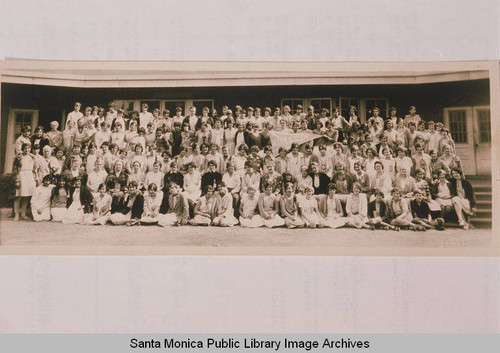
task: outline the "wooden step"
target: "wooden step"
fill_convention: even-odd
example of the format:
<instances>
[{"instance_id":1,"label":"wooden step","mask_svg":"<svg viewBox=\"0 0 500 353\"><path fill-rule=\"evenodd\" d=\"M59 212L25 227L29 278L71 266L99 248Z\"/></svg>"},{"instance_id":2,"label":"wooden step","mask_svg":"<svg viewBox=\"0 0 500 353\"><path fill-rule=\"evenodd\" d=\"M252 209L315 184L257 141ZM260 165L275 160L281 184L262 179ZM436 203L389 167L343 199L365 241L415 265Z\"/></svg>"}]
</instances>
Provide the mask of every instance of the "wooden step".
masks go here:
<instances>
[{"instance_id":1,"label":"wooden step","mask_svg":"<svg viewBox=\"0 0 500 353\"><path fill-rule=\"evenodd\" d=\"M487 228L491 229L492 227L492 220L490 219L472 219L471 222L471 224L475 226L477 228Z\"/></svg>"},{"instance_id":2,"label":"wooden step","mask_svg":"<svg viewBox=\"0 0 500 353\"><path fill-rule=\"evenodd\" d=\"M491 210L492 208L492 201L490 200L476 200L476 208L479 209L487 209Z\"/></svg>"},{"instance_id":3,"label":"wooden step","mask_svg":"<svg viewBox=\"0 0 500 353\"><path fill-rule=\"evenodd\" d=\"M477 192L492 193L492 186L479 186L473 185L473 189L477 194Z\"/></svg>"},{"instance_id":4,"label":"wooden step","mask_svg":"<svg viewBox=\"0 0 500 353\"><path fill-rule=\"evenodd\" d=\"M473 219L480 218L480 219L489 218L491 221L492 215L492 210L490 209L477 209L477 211L473 218Z\"/></svg>"},{"instance_id":5,"label":"wooden step","mask_svg":"<svg viewBox=\"0 0 500 353\"><path fill-rule=\"evenodd\" d=\"M486 201L491 201L492 199L492 193L490 192L483 192L479 191L481 192L475 192L476 199L479 200Z\"/></svg>"}]
</instances>

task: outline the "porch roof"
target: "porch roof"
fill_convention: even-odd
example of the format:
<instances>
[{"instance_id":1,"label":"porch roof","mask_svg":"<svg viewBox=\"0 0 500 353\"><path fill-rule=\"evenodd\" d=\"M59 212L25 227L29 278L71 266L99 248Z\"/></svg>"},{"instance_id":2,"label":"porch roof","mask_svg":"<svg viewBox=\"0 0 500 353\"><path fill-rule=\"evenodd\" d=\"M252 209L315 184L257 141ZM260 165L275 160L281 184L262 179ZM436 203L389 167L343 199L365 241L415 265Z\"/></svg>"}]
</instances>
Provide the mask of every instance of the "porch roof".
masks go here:
<instances>
[{"instance_id":1,"label":"porch roof","mask_svg":"<svg viewBox=\"0 0 500 353\"><path fill-rule=\"evenodd\" d=\"M457 62L437 63L433 62L397 63L364 63L360 62L350 63L341 62L335 63L312 62L308 63L218 62L79 62L7 60L0 62L1 82L24 84L92 88L149 87L210 87L233 86L309 85L419 84L484 79L489 78L489 71L494 63L490 62Z\"/></svg>"}]
</instances>

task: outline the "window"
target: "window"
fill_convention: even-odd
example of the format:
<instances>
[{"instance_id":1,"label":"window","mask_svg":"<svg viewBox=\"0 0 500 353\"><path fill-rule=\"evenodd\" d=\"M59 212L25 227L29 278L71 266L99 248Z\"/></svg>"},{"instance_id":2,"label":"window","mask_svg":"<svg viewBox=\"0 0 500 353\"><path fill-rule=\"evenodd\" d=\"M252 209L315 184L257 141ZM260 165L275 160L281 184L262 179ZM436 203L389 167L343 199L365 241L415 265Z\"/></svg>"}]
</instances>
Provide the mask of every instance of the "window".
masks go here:
<instances>
[{"instance_id":1,"label":"window","mask_svg":"<svg viewBox=\"0 0 500 353\"><path fill-rule=\"evenodd\" d=\"M332 105L332 99L330 98L313 98L309 100L309 105L313 105L315 113L320 113L321 109L325 108L329 110L330 114L331 113Z\"/></svg>"},{"instance_id":2,"label":"window","mask_svg":"<svg viewBox=\"0 0 500 353\"><path fill-rule=\"evenodd\" d=\"M383 98L378 98L374 99L372 98L368 98L366 99L365 100L365 114L366 119L369 119L372 115L373 117L373 110L376 106L379 110L379 116L385 119L388 115L388 104L387 99Z\"/></svg>"},{"instance_id":3,"label":"window","mask_svg":"<svg viewBox=\"0 0 500 353\"><path fill-rule=\"evenodd\" d=\"M491 131L490 114L490 110L488 109L481 109L477 111L478 115L478 121L479 139L480 143L490 143L491 141Z\"/></svg>"},{"instance_id":4,"label":"window","mask_svg":"<svg viewBox=\"0 0 500 353\"><path fill-rule=\"evenodd\" d=\"M196 109L196 114L198 115L202 115L202 110L204 107L208 107L210 110L211 111L213 109L214 105L214 101L212 100L193 100L192 103L192 107L193 105ZM191 107L187 107L188 109Z\"/></svg>"},{"instance_id":5,"label":"window","mask_svg":"<svg viewBox=\"0 0 500 353\"><path fill-rule=\"evenodd\" d=\"M351 106L355 106L357 110L356 116L357 115L359 116L360 109L359 100L358 98L340 98L340 115L341 115L346 118L349 117L350 108Z\"/></svg>"},{"instance_id":6,"label":"window","mask_svg":"<svg viewBox=\"0 0 500 353\"><path fill-rule=\"evenodd\" d=\"M283 112L283 106L288 105L291 109L291 113L289 113L293 115L297 113L296 106L298 105L302 105L303 107L302 111L304 111L305 110L304 105L304 100L302 99L297 99L293 98L289 99L290 98L286 98L281 100L281 108Z\"/></svg>"},{"instance_id":7,"label":"window","mask_svg":"<svg viewBox=\"0 0 500 353\"><path fill-rule=\"evenodd\" d=\"M34 128L33 123L33 117L34 113L32 112L15 112L15 117L14 136L14 140L18 140L17 139L21 134L21 130L23 126L28 125L32 127L32 129Z\"/></svg>"},{"instance_id":8,"label":"window","mask_svg":"<svg viewBox=\"0 0 500 353\"><path fill-rule=\"evenodd\" d=\"M164 109L168 109L170 112L170 116L174 116L175 114L177 106L182 108L182 113L184 116L185 112L185 101L181 100L167 100L169 101L164 101Z\"/></svg>"},{"instance_id":9,"label":"window","mask_svg":"<svg viewBox=\"0 0 500 353\"><path fill-rule=\"evenodd\" d=\"M468 143L467 129L467 125L466 110L454 110L448 112L449 122L449 127L450 133L455 143Z\"/></svg>"},{"instance_id":10,"label":"window","mask_svg":"<svg viewBox=\"0 0 500 353\"><path fill-rule=\"evenodd\" d=\"M160 101L158 100L141 100L140 103L140 111L142 111L142 104L144 103L148 104L148 111L151 112L155 109L160 109Z\"/></svg>"},{"instance_id":11,"label":"window","mask_svg":"<svg viewBox=\"0 0 500 353\"><path fill-rule=\"evenodd\" d=\"M9 109L9 112L7 128L7 136L5 152L4 169L4 173L10 173L12 170L14 155L15 142L21 134L21 130L23 126L27 125L31 126L33 132L38 123L38 110L22 109Z\"/></svg>"},{"instance_id":12,"label":"window","mask_svg":"<svg viewBox=\"0 0 500 353\"><path fill-rule=\"evenodd\" d=\"M124 110L126 114L131 112L134 111L135 101L131 100L116 100L114 101L115 105L115 109L117 110L122 109Z\"/></svg>"}]
</instances>

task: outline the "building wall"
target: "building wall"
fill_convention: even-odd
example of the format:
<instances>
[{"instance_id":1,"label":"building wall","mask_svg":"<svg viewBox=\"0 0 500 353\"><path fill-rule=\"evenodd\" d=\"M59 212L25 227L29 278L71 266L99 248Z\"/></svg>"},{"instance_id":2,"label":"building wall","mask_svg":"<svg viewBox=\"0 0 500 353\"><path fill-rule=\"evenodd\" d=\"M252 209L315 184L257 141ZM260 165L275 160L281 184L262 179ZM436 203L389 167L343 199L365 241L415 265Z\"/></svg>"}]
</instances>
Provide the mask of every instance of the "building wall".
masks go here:
<instances>
[{"instance_id":1,"label":"building wall","mask_svg":"<svg viewBox=\"0 0 500 353\"><path fill-rule=\"evenodd\" d=\"M395 106L398 110L398 116L404 116L410 105L415 105L420 115L426 120L443 121L443 107L489 105L489 80L481 80L415 85L356 85L316 86L270 86L248 87L202 87L180 88L171 87L161 88L115 88L85 89L61 87L27 85L3 83L1 89L1 109L0 172L3 172L5 158L6 136L8 116L10 108L39 110L39 124L48 129L50 121L56 120L61 121L62 113L72 111L74 101L80 101L83 107L95 105L106 106L109 101L118 100L157 99L161 100L178 99L214 99L215 108L220 110L223 105L233 107L238 104L244 107L251 106L262 108L266 106L272 107L281 106L281 98L333 98L333 104L338 105L339 97L366 98L387 98L390 106Z\"/></svg>"}]
</instances>

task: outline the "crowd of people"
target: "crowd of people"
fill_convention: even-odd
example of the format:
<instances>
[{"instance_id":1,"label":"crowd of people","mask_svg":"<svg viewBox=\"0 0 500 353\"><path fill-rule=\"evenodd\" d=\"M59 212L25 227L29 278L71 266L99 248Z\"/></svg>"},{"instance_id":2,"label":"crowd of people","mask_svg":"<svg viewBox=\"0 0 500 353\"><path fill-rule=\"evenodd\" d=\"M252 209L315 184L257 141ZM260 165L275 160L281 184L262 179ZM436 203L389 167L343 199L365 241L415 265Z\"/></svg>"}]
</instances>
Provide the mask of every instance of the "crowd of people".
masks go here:
<instances>
[{"instance_id":1,"label":"crowd of people","mask_svg":"<svg viewBox=\"0 0 500 353\"><path fill-rule=\"evenodd\" d=\"M200 117L192 106L185 117L180 107L173 111L154 109L151 113L147 104L142 104L141 112L116 110L112 101L107 110L101 107L87 107L82 114L80 102L75 104L60 131L58 121L51 122L48 130L38 125L32 134L31 126L24 126L20 137L16 140L14 220L27 219L28 208L34 221L54 221L68 224L117 225L156 224L162 226L186 225L260 227L356 228L398 230L402 228L415 230L444 229L445 220L467 229L475 209L475 196L470 182L464 178L462 166L449 131L439 122L423 121L412 105L404 118L398 117L396 108L391 108L389 117L381 117L379 109L374 108L365 123L361 123L355 107L351 107L349 117L340 116L338 108L316 110L311 105L303 113L302 106L277 108L223 107L221 112L203 107ZM295 135L304 133L315 136L308 142L273 151L270 138L274 131Z\"/></svg>"}]
</instances>

